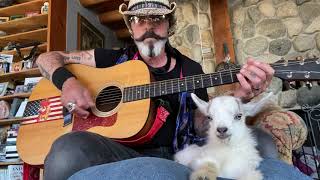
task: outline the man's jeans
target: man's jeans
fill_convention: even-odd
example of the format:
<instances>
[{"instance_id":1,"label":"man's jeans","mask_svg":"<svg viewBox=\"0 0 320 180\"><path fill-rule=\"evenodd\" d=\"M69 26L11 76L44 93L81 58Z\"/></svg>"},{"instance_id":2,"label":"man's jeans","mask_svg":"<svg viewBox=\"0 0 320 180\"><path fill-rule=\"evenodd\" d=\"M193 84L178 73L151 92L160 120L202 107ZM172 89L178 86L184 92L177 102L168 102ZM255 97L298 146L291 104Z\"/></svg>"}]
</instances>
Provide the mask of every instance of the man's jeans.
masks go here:
<instances>
[{"instance_id":1,"label":"man's jeans","mask_svg":"<svg viewBox=\"0 0 320 180\"><path fill-rule=\"evenodd\" d=\"M139 157L154 157L168 159L172 159L173 154L171 148L163 147L152 149L133 149L126 147L107 138L97 134L86 132L72 132L62 136L55 141L45 161L44 168L44 180L65 180L77 172L84 169L95 166ZM276 148L270 135L266 134L261 130L254 129L254 133L257 138L258 144L257 148L263 158L270 158L277 159L277 153ZM103 166L104 167L112 167L117 169L118 165L124 168L123 163L119 162L114 164ZM134 160L129 162L139 165L144 165ZM168 161L173 165L175 165L172 161ZM140 168L137 165L137 172ZM128 171L133 171L135 170L128 169ZM101 170L105 172L109 170ZM107 180L109 175L105 177ZM277 167L272 167L277 170ZM150 167L144 167L147 169ZM162 169L166 169L163 166ZM147 173L148 175L153 175ZM173 166L178 167L182 166ZM126 164L125 160L124 164ZM151 174L152 169L150 171ZM119 169L118 173L120 173Z\"/></svg>"},{"instance_id":2,"label":"man's jeans","mask_svg":"<svg viewBox=\"0 0 320 180\"><path fill-rule=\"evenodd\" d=\"M77 173L69 178L68 180L188 180L191 170L188 168L173 161L158 158L146 157L137 158L101 165L85 169ZM311 178L303 174L295 169L291 166L279 160L268 158L270 159L264 159L260 165L259 169L261 170L264 176L264 180L311 180ZM219 180L225 180L227 179L221 178L216 179Z\"/></svg>"}]
</instances>

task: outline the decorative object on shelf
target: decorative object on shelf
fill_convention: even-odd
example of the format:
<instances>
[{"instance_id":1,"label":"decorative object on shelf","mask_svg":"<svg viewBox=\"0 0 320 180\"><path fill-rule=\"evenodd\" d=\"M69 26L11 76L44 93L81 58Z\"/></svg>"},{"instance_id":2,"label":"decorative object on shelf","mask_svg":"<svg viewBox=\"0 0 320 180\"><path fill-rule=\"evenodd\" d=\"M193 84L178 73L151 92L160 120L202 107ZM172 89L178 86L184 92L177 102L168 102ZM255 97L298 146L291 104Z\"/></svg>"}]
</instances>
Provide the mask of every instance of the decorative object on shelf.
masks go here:
<instances>
[{"instance_id":1,"label":"decorative object on shelf","mask_svg":"<svg viewBox=\"0 0 320 180\"><path fill-rule=\"evenodd\" d=\"M22 101L15 116L15 118L22 118L23 116L23 114L25 110L26 106L28 102L28 99L24 99L26 100Z\"/></svg>"},{"instance_id":2,"label":"decorative object on shelf","mask_svg":"<svg viewBox=\"0 0 320 180\"><path fill-rule=\"evenodd\" d=\"M37 84L38 83L28 83L28 84L23 86L24 90L23 88L23 92L28 93L32 91L33 89Z\"/></svg>"},{"instance_id":3,"label":"decorative object on shelf","mask_svg":"<svg viewBox=\"0 0 320 180\"><path fill-rule=\"evenodd\" d=\"M33 68L34 64L34 62L36 59L36 54L38 50L38 45L40 45L40 42L30 42L32 43L22 44L16 44L13 46L16 50L18 55L22 60L22 69L29 69ZM29 55L26 55L22 56L21 49L22 48L28 47L32 47L33 45L33 47L30 52Z\"/></svg>"},{"instance_id":4,"label":"decorative object on shelf","mask_svg":"<svg viewBox=\"0 0 320 180\"><path fill-rule=\"evenodd\" d=\"M21 14L17 15L14 15L10 16L9 20L10 18L10 21L17 19L24 18L25 16Z\"/></svg>"},{"instance_id":5,"label":"decorative object on shelf","mask_svg":"<svg viewBox=\"0 0 320 180\"><path fill-rule=\"evenodd\" d=\"M0 7L5 7L10 6L16 1L14 0L0 0Z\"/></svg>"},{"instance_id":6,"label":"decorative object on shelf","mask_svg":"<svg viewBox=\"0 0 320 180\"><path fill-rule=\"evenodd\" d=\"M12 64L11 72L18 72L22 70L23 63L20 61L18 62L16 62Z\"/></svg>"},{"instance_id":7,"label":"decorative object on shelf","mask_svg":"<svg viewBox=\"0 0 320 180\"><path fill-rule=\"evenodd\" d=\"M45 2L43 6L41 8L41 14L48 14L49 8L49 2Z\"/></svg>"},{"instance_id":8,"label":"decorative object on shelf","mask_svg":"<svg viewBox=\"0 0 320 180\"><path fill-rule=\"evenodd\" d=\"M9 82L3 82L5 83L0 83L0 97L5 95L7 89L8 83Z\"/></svg>"},{"instance_id":9,"label":"decorative object on shelf","mask_svg":"<svg viewBox=\"0 0 320 180\"><path fill-rule=\"evenodd\" d=\"M78 15L78 49L81 50L85 50L99 48L103 48L104 46L104 42L105 38L104 35L86 19L79 14Z\"/></svg>"},{"instance_id":10,"label":"decorative object on shelf","mask_svg":"<svg viewBox=\"0 0 320 180\"><path fill-rule=\"evenodd\" d=\"M17 85L15 89L15 93L14 91L15 94L24 93L24 85Z\"/></svg>"},{"instance_id":11,"label":"decorative object on shelf","mask_svg":"<svg viewBox=\"0 0 320 180\"><path fill-rule=\"evenodd\" d=\"M9 17L0 17L0 23L3 23L9 21Z\"/></svg>"},{"instance_id":12,"label":"decorative object on shelf","mask_svg":"<svg viewBox=\"0 0 320 180\"><path fill-rule=\"evenodd\" d=\"M7 46L3 48L5 49L4 50L8 51L13 50L14 50L15 47L17 43L13 42L8 42Z\"/></svg>"},{"instance_id":13,"label":"decorative object on shelf","mask_svg":"<svg viewBox=\"0 0 320 180\"><path fill-rule=\"evenodd\" d=\"M23 178L23 165L9 165L8 168L8 178L10 178L10 180L22 180Z\"/></svg>"},{"instance_id":14,"label":"decorative object on shelf","mask_svg":"<svg viewBox=\"0 0 320 180\"><path fill-rule=\"evenodd\" d=\"M39 11L33 11L25 13L25 17L31 17L36 16L40 14Z\"/></svg>"},{"instance_id":15,"label":"decorative object on shelf","mask_svg":"<svg viewBox=\"0 0 320 180\"><path fill-rule=\"evenodd\" d=\"M2 36L6 36L8 34L4 31L1 31L0 29L0 38Z\"/></svg>"},{"instance_id":16,"label":"decorative object on shelf","mask_svg":"<svg viewBox=\"0 0 320 180\"><path fill-rule=\"evenodd\" d=\"M18 109L23 101L25 99L18 98L14 98L11 104L11 110L10 108L9 118L14 118L18 110Z\"/></svg>"},{"instance_id":17,"label":"decorative object on shelf","mask_svg":"<svg viewBox=\"0 0 320 180\"><path fill-rule=\"evenodd\" d=\"M35 58L26 59L27 56L24 56L24 60L22 60L23 66L23 70L28 69L34 68L33 67L33 63L35 59Z\"/></svg>"},{"instance_id":18,"label":"decorative object on shelf","mask_svg":"<svg viewBox=\"0 0 320 180\"><path fill-rule=\"evenodd\" d=\"M2 69L3 73L7 73L10 72L10 66L13 61L13 55L4 54L0 54L0 69Z\"/></svg>"},{"instance_id":19,"label":"decorative object on shelf","mask_svg":"<svg viewBox=\"0 0 320 180\"><path fill-rule=\"evenodd\" d=\"M1 102L0 100L0 120L3 119L5 119L9 117L10 108L10 104L7 102L2 100Z\"/></svg>"}]
</instances>

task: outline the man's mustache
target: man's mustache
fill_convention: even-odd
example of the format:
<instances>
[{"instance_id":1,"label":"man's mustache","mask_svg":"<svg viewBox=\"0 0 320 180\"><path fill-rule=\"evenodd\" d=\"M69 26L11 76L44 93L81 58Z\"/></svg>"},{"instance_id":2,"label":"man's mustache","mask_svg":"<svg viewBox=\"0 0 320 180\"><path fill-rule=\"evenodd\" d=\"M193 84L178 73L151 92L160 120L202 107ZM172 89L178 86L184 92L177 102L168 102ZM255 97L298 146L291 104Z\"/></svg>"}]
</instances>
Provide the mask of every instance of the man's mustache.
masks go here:
<instances>
[{"instance_id":1,"label":"man's mustache","mask_svg":"<svg viewBox=\"0 0 320 180\"><path fill-rule=\"evenodd\" d=\"M148 31L139 38L135 39L135 41L141 42L148 38L153 38L159 40L164 40L168 38L166 37L162 37L156 34L152 31Z\"/></svg>"}]
</instances>

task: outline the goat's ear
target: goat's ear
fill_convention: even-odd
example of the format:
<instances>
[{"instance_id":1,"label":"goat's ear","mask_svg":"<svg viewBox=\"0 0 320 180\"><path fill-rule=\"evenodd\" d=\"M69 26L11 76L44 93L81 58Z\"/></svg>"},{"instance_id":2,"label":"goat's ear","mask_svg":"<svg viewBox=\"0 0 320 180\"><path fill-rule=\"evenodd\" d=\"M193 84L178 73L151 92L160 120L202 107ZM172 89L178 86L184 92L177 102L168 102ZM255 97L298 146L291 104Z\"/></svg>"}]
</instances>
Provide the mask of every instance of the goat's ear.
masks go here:
<instances>
[{"instance_id":1,"label":"goat's ear","mask_svg":"<svg viewBox=\"0 0 320 180\"><path fill-rule=\"evenodd\" d=\"M256 102L251 102L244 104L243 105L243 109L246 116L252 116L250 117L254 116L260 112L271 99L271 98L273 95L273 93L271 92L264 97L258 101Z\"/></svg>"},{"instance_id":2,"label":"goat's ear","mask_svg":"<svg viewBox=\"0 0 320 180\"><path fill-rule=\"evenodd\" d=\"M204 101L198 97L193 93L191 93L191 96L196 105L200 111L201 112L205 115L207 116L208 114L207 110L208 108L208 103Z\"/></svg>"}]
</instances>

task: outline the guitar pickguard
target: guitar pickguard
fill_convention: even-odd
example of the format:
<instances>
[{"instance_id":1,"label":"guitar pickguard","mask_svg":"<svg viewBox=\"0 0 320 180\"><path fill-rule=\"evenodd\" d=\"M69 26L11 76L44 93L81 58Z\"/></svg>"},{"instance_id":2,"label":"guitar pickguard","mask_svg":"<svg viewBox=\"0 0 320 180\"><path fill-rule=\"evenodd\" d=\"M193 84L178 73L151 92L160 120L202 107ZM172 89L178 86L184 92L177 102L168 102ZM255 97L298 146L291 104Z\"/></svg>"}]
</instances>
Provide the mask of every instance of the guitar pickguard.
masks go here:
<instances>
[{"instance_id":1,"label":"guitar pickguard","mask_svg":"<svg viewBox=\"0 0 320 180\"><path fill-rule=\"evenodd\" d=\"M107 117L98 117L91 113L87 119L84 119L80 117L75 115L73 120L73 124L72 131L84 131L97 126L109 127L114 125L116 122L117 118L117 114Z\"/></svg>"}]
</instances>

